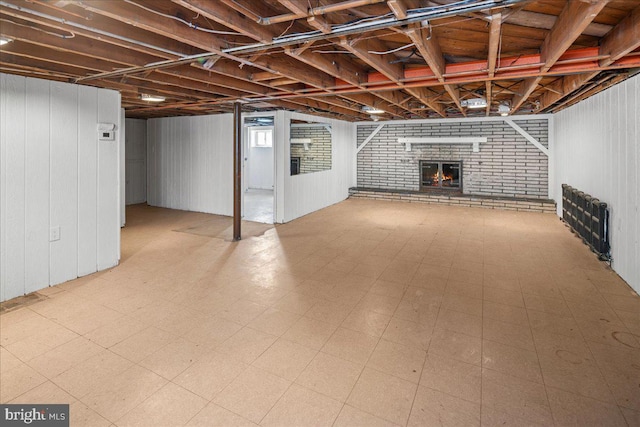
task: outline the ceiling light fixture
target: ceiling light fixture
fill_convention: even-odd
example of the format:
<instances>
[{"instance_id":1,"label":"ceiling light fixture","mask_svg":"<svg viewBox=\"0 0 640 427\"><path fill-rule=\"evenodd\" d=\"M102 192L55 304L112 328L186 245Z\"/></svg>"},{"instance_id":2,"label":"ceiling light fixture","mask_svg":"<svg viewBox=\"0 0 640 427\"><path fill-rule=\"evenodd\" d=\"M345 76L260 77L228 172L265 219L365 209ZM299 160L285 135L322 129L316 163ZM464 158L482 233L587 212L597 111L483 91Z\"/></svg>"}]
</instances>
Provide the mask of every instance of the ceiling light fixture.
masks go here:
<instances>
[{"instance_id":1,"label":"ceiling light fixture","mask_svg":"<svg viewBox=\"0 0 640 427\"><path fill-rule=\"evenodd\" d=\"M386 111L378 108L367 106L363 106L362 109L363 112L367 114L382 114L386 113Z\"/></svg>"},{"instance_id":2,"label":"ceiling light fixture","mask_svg":"<svg viewBox=\"0 0 640 427\"><path fill-rule=\"evenodd\" d=\"M469 99L463 100L461 102L461 106L471 109L479 109L487 107L487 103L486 99L482 98L471 98L473 99Z\"/></svg>"},{"instance_id":3,"label":"ceiling light fixture","mask_svg":"<svg viewBox=\"0 0 640 427\"><path fill-rule=\"evenodd\" d=\"M4 37L0 37L0 46L7 44L13 41L12 39Z\"/></svg>"},{"instance_id":4,"label":"ceiling light fixture","mask_svg":"<svg viewBox=\"0 0 640 427\"><path fill-rule=\"evenodd\" d=\"M149 102L163 102L167 99L166 98L162 96L146 94L141 94L140 96L141 100Z\"/></svg>"},{"instance_id":5,"label":"ceiling light fixture","mask_svg":"<svg viewBox=\"0 0 640 427\"><path fill-rule=\"evenodd\" d=\"M498 113L502 116L504 117L509 115L510 113L510 107L507 102L501 102L498 107Z\"/></svg>"}]
</instances>

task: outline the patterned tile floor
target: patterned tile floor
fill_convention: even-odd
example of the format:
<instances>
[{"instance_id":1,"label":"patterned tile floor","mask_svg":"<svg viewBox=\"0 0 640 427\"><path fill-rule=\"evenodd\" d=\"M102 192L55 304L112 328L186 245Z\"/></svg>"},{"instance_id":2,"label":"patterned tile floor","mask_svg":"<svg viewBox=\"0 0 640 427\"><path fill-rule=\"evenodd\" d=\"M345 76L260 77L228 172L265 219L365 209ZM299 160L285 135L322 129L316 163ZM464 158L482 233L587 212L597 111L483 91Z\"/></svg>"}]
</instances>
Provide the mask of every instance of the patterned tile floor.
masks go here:
<instances>
[{"instance_id":1,"label":"patterned tile floor","mask_svg":"<svg viewBox=\"0 0 640 427\"><path fill-rule=\"evenodd\" d=\"M245 426L525 425L640 425L640 298L581 243L554 215L360 200L349 200L237 243L172 231L207 218L205 214L137 206L130 207L122 237L122 261L119 267L44 290L46 298L0 315L0 402L71 403L71 426Z\"/></svg>"}]
</instances>

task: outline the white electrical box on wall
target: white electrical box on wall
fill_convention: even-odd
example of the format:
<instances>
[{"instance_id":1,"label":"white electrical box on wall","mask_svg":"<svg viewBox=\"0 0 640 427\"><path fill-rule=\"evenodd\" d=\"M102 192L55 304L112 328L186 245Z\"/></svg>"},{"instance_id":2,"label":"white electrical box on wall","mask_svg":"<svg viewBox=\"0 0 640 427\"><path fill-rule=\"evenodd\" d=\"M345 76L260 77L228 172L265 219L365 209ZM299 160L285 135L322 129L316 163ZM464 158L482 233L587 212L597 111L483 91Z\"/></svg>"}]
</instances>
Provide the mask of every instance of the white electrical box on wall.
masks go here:
<instances>
[{"instance_id":1,"label":"white electrical box on wall","mask_svg":"<svg viewBox=\"0 0 640 427\"><path fill-rule=\"evenodd\" d=\"M99 140L110 141L115 141L115 124L111 123L98 123L98 130Z\"/></svg>"}]
</instances>

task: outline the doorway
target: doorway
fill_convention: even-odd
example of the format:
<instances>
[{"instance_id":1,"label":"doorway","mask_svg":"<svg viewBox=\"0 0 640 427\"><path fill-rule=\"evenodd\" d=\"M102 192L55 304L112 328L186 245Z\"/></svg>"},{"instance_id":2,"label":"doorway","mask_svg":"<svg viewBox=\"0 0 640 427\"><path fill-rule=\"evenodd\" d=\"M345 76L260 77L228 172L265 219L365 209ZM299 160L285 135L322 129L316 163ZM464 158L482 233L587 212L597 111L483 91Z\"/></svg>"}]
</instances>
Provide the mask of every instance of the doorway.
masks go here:
<instances>
[{"instance_id":1,"label":"doorway","mask_svg":"<svg viewBox=\"0 0 640 427\"><path fill-rule=\"evenodd\" d=\"M273 115L256 117L245 117L244 122L243 205L243 220L265 223L274 223L275 151L274 153L275 132Z\"/></svg>"}]
</instances>

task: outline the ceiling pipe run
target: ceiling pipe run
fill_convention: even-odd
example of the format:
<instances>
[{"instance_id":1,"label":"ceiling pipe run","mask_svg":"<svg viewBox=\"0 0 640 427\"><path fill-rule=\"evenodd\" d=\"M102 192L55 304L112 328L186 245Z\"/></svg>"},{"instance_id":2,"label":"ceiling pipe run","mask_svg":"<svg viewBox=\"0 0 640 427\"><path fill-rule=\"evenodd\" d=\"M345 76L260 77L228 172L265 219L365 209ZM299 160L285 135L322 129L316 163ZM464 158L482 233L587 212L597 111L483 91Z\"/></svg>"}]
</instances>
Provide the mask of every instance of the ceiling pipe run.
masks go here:
<instances>
[{"instance_id":1,"label":"ceiling pipe run","mask_svg":"<svg viewBox=\"0 0 640 427\"><path fill-rule=\"evenodd\" d=\"M330 5L316 7L308 9L308 13L304 14L299 14L293 13L280 15L272 17L258 17L257 22L262 25L270 25L309 17L316 16L343 10L381 3L385 2L387 0L352 0Z\"/></svg>"},{"instance_id":2,"label":"ceiling pipe run","mask_svg":"<svg viewBox=\"0 0 640 427\"><path fill-rule=\"evenodd\" d=\"M132 67L110 72L101 73L76 79L75 83L85 81L119 76L175 66L193 62L202 59L223 55L242 63L248 63L235 55L254 53L262 50L289 46L341 36L353 35L364 32L401 26L423 21L443 18L476 11L497 8L503 8L530 0L482 0L469 4L457 4L439 7L440 8L419 9L410 12L405 19L398 19L394 16L373 21L366 21L345 25L335 26L330 33L324 33L320 31L316 31L275 38L271 42L254 44L223 49L218 52L212 52L187 56L174 60L167 60L136 67Z\"/></svg>"}]
</instances>

